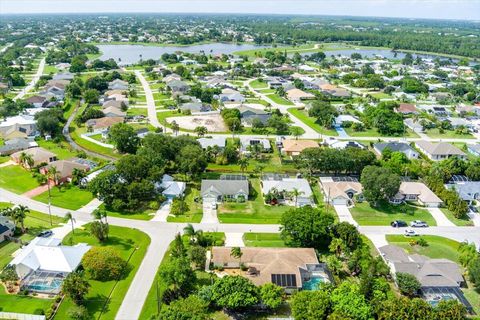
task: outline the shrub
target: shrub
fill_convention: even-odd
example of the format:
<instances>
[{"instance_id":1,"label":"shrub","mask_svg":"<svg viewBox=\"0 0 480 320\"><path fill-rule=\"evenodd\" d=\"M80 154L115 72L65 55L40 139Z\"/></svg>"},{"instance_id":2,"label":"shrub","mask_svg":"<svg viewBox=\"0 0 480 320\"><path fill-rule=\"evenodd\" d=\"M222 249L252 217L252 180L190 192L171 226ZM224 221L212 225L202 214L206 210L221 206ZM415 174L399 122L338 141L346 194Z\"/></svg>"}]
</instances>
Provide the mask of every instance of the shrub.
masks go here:
<instances>
[{"instance_id":1,"label":"shrub","mask_svg":"<svg viewBox=\"0 0 480 320\"><path fill-rule=\"evenodd\" d=\"M118 254L114 249L107 247L94 247L85 254L82 260L82 264L88 275L94 280L105 281L120 279L124 274L127 264Z\"/></svg>"},{"instance_id":2,"label":"shrub","mask_svg":"<svg viewBox=\"0 0 480 320\"><path fill-rule=\"evenodd\" d=\"M68 315L70 319L77 320L86 320L90 319L90 316L87 309L83 306L76 306L74 307L69 309L68 311Z\"/></svg>"},{"instance_id":3,"label":"shrub","mask_svg":"<svg viewBox=\"0 0 480 320\"><path fill-rule=\"evenodd\" d=\"M39 308L38 308L34 310L33 314L36 315L45 315L45 311L43 309Z\"/></svg>"},{"instance_id":4,"label":"shrub","mask_svg":"<svg viewBox=\"0 0 480 320\"><path fill-rule=\"evenodd\" d=\"M416 278L416 277L410 274L406 273L397 272L396 275L396 281L399 289L401 293L405 295L410 297L415 296L420 289L421 286L419 282Z\"/></svg>"}]
</instances>

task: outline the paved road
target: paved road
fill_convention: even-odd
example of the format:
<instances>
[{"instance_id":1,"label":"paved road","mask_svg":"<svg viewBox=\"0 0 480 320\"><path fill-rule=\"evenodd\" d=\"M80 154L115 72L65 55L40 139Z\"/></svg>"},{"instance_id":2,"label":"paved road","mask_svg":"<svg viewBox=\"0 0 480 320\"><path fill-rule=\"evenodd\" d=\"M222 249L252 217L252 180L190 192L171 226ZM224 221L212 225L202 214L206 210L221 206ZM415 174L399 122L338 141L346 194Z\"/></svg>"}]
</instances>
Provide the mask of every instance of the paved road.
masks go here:
<instances>
[{"instance_id":1,"label":"paved road","mask_svg":"<svg viewBox=\"0 0 480 320\"><path fill-rule=\"evenodd\" d=\"M45 58L43 58L40 62L39 66L36 73L29 84L24 88L23 88L21 92L16 95L13 100L21 99L22 98L32 89L33 89L40 78L43 74L43 72L45 65Z\"/></svg>"},{"instance_id":2,"label":"paved road","mask_svg":"<svg viewBox=\"0 0 480 320\"><path fill-rule=\"evenodd\" d=\"M8 44L1 49L0 52L1 53L5 52L5 51L13 45L13 43L10 43Z\"/></svg>"},{"instance_id":3,"label":"paved road","mask_svg":"<svg viewBox=\"0 0 480 320\"><path fill-rule=\"evenodd\" d=\"M145 93L147 105L148 113L148 118L151 125L155 127L162 128L164 128L163 127L158 120L156 107L152 91L148 83L148 82L143 75L139 70L135 70L135 74L140 81L142 86Z\"/></svg>"}]
</instances>

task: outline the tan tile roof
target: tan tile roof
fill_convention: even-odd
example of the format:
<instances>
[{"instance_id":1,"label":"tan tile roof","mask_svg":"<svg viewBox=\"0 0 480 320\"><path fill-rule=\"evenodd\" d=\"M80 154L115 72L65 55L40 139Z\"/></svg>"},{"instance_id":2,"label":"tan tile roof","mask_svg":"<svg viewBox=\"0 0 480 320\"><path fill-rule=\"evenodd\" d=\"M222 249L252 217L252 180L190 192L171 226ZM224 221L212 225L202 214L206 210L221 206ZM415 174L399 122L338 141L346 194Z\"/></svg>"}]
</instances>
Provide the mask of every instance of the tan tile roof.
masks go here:
<instances>
[{"instance_id":1,"label":"tan tile roof","mask_svg":"<svg viewBox=\"0 0 480 320\"><path fill-rule=\"evenodd\" d=\"M449 143L443 142L433 143L429 141L425 141L421 140L423 141L417 141L416 144L419 148L423 149L426 152L432 155L458 155L465 156L466 154L458 148L453 145Z\"/></svg>"},{"instance_id":2,"label":"tan tile roof","mask_svg":"<svg viewBox=\"0 0 480 320\"><path fill-rule=\"evenodd\" d=\"M305 92L299 89L295 88L295 89L288 90L286 93L288 98L291 99L307 99L316 97L312 94L307 92Z\"/></svg>"},{"instance_id":3,"label":"tan tile roof","mask_svg":"<svg viewBox=\"0 0 480 320\"><path fill-rule=\"evenodd\" d=\"M43 148L39 147L34 147L36 148L31 148L29 149L16 152L11 155L12 159L13 159L18 162L22 153L25 153L32 156L35 165L45 162L46 163L48 163L50 158L56 157L56 154L53 153Z\"/></svg>"},{"instance_id":4,"label":"tan tile roof","mask_svg":"<svg viewBox=\"0 0 480 320\"><path fill-rule=\"evenodd\" d=\"M90 126L95 129L103 128L107 128L117 123L120 123L124 121L124 117L102 117L104 118L92 119L91 119L87 121L87 125Z\"/></svg>"},{"instance_id":5,"label":"tan tile roof","mask_svg":"<svg viewBox=\"0 0 480 320\"><path fill-rule=\"evenodd\" d=\"M52 162L46 166L44 168L48 169L52 167L56 167L57 173L58 178L62 178L71 177L74 169L77 169L85 171L88 170L88 166L83 164L77 163L72 161L64 160L59 160Z\"/></svg>"},{"instance_id":6,"label":"tan tile roof","mask_svg":"<svg viewBox=\"0 0 480 320\"><path fill-rule=\"evenodd\" d=\"M399 189L399 193L404 194L413 194L417 195L421 202L426 203L440 203L443 201L438 197L424 184L420 182L402 182Z\"/></svg>"},{"instance_id":7,"label":"tan tile roof","mask_svg":"<svg viewBox=\"0 0 480 320\"><path fill-rule=\"evenodd\" d=\"M350 190L354 190L357 194L361 193L363 189L361 183L357 182L349 181L339 181L337 182L322 182L323 189L326 194L330 199L334 199L340 197L347 199L350 197L345 193Z\"/></svg>"},{"instance_id":8,"label":"tan tile roof","mask_svg":"<svg viewBox=\"0 0 480 320\"><path fill-rule=\"evenodd\" d=\"M297 286L301 286L301 282L300 268L305 269L306 264L319 264L314 248L262 248L246 247L241 249L243 254L241 258L242 263L249 267L253 267L257 269L258 275L243 275L257 285L260 285L271 282L271 274L294 274L297 279ZM212 261L214 265L234 268L238 268L239 264L239 259L231 256L231 247L212 247Z\"/></svg>"},{"instance_id":9,"label":"tan tile roof","mask_svg":"<svg viewBox=\"0 0 480 320\"><path fill-rule=\"evenodd\" d=\"M318 148L319 146L317 142L312 140L293 140L287 139L283 141L283 150L286 152L300 152L308 148Z\"/></svg>"}]
</instances>

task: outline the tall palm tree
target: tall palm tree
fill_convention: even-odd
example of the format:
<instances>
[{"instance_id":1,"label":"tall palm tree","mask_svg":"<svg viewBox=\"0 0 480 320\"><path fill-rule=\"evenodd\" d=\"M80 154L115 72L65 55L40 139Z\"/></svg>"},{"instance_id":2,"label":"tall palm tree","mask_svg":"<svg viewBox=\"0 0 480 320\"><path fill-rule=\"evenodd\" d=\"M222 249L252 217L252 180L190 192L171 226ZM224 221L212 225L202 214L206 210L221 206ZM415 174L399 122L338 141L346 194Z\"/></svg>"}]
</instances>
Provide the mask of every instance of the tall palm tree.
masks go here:
<instances>
[{"instance_id":1,"label":"tall palm tree","mask_svg":"<svg viewBox=\"0 0 480 320\"><path fill-rule=\"evenodd\" d=\"M243 157L238 160L239 167L240 165L240 170L241 170L243 174L248 167L249 162L247 158Z\"/></svg>"},{"instance_id":2,"label":"tall palm tree","mask_svg":"<svg viewBox=\"0 0 480 320\"><path fill-rule=\"evenodd\" d=\"M46 173L47 178L48 196L48 208L50 220L50 224L53 225L52 217L51 212L51 195L50 180L52 180L56 185L57 179L57 172L56 167L52 167L54 166L50 167Z\"/></svg>"},{"instance_id":3,"label":"tall palm tree","mask_svg":"<svg viewBox=\"0 0 480 320\"><path fill-rule=\"evenodd\" d=\"M70 221L72 229L72 234L74 234L74 224L76 221L72 214L73 213L67 212L67 215L66 213L65 218L68 220L66 221Z\"/></svg>"},{"instance_id":4,"label":"tall palm tree","mask_svg":"<svg viewBox=\"0 0 480 320\"><path fill-rule=\"evenodd\" d=\"M188 224L183 230L184 231L184 235L186 235L190 237L190 242L192 243L199 242L199 240L201 237L203 233L203 231L201 230L195 230L192 224Z\"/></svg>"},{"instance_id":5,"label":"tall palm tree","mask_svg":"<svg viewBox=\"0 0 480 320\"><path fill-rule=\"evenodd\" d=\"M92 212L92 216L96 219L100 220L100 222L103 218L105 219L105 223L108 223L107 219L107 215L108 215L106 210L96 209Z\"/></svg>"},{"instance_id":6,"label":"tall palm tree","mask_svg":"<svg viewBox=\"0 0 480 320\"><path fill-rule=\"evenodd\" d=\"M172 121L171 124L172 131L174 132L175 136L177 136L180 128L177 122L176 121Z\"/></svg>"},{"instance_id":7,"label":"tall palm tree","mask_svg":"<svg viewBox=\"0 0 480 320\"><path fill-rule=\"evenodd\" d=\"M243 252L242 252L240 247L234 247L231 249L230 256L231 256L235 258L239 259L239 265L241 265L241 257L243 256Z\"/></svg>"},{"instance_id":8,"label":"tall palm tree","mask_svg":"<svg viewBox=\"0 0 480 320\"><path fill-rule=\"evenodd\" d=\"M22 232L23 234L25 231L24 221L30 211L28 207L23 205L18 205L14 210L13 209L14 213L16 223L20 223L20 224Z\"/></svg>"},{"instance_id":9,"label":"tall palm tree","mask_svg":"<svg viewBox=\"0 0 480 320\"><path fill-rule=\"evenodd\" d=\"M32 155L28 154L24 152L22 152L19 158L20 162L24 168L28 168L27 167L30 169L33 167L34 163L34 161Z\"/></svg>"},{"instance_id":10,"label":"tall palm tree","mask_svg":"<svg viewBox=\"0 0 480 320\"><path fill-rule=\"evenodd\" d=\"M299 190L300 189L294 188L293 189L290 194L291 194L292 197L294 197L295 203L295 207L297 207L298 197L303 194L304 194L304 192Z\"/></svg>"}]
</instances>

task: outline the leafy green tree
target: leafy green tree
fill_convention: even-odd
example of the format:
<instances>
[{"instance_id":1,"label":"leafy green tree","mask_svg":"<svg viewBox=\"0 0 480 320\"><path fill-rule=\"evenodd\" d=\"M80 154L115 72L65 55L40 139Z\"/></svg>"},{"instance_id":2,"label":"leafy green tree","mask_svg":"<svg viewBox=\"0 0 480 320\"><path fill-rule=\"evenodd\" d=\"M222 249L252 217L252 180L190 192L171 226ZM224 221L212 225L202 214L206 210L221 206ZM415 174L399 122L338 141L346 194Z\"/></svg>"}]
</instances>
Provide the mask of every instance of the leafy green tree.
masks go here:
<instances>
[{"instance_id":1,"label":"leafy green tree","mask_svg":"<svg viewBox=\"0 0 480 320\"><path fill-rule=\"evenodd\" d=\"M191 245L188 251L188 257L192 264L194 265L195 269L200 269L200 270L205 268L206 256L206 249L203 247L199 245Z\"/></svg>"},{"instance_id":2,"label":"leafy green tree","mask_svg":"<svg viewBox=\"0 0 480 320\"><path fill-rule=\"evenodd\" d=\"M318 209L307 206L288 210L282 215L281 222L281 236L289 246L298 247L312 247L318 249L325 249L331 241L330 230L334 222L334 218L331 214L327 213L322 209Z\"/></svg>"},{"instance_id":3,"label":"leafy green tree","mask_svg":"<svg viewBox=\"0 0 480 320\"><path fill-rule=\"evenodd\" d=\"M66 277L62 283L62 292L68 297L76 304L78 305L82 303L86 294L88 293L90 287L90 283L84 278L83 272L77 271L71 273Z\"/></svg>"},{"instance_id":4,"label":"leafy green tree","mask_svg":"<svg viewBox=\"0 0 480 320\"><path fill-rule=\"evenodd\" d=\"M118 123L113 125L110 129L108 133L109 137L115 145L117 149L120 153L127 153L134 154L137 150L139 146L140 140L136 133L134 128L127 124L122 123Z\"/></svg>"},{"instance_id":5,"label":"leafy green tree","mask_svg":"<svg viewBox=\"0 0 480 320\"><path fill-rule=\"evenodd\" d=\"M470 281L474 284L475 289L480 292L480 255L476 255L478 256L469 264L468 271L468 273Z\"/></svg>"},{"instance_id":6,"label":"leafy green tree","mask_svg":"<svg viewBox=\"0 0 480 320\"><path fill-rule=\"evenodd\" d=\"M362 184L363 188L363 193L365 197L368 201L374 205L377 205L379 201L383 200L387 200L392 197L396 195L399 189L401 183L400 178L397 174L392 173L389 169L381 167L372 166L368 166L363 169L360 180Z\"/></svg>"},{"instance_id":7,"label":"leafy green tree","mask_svg":"<svg viewBox=\"0 0 480 320\"><path fill-rule=\"evenodd\" d=\"M345 281L332 291L331 296L332 307L333 311L339 315L342 315L346 317L350 317L353 319L364 320L371 319L372 311L370 306L363 295L360 294L360 289L357 283Z\"/></svg>"},{"instance_id":8,"label":"leafy green tree","mask_svg":"<svg viewBox=\"0 0 480 320\"><path fill-rule=\"evenodd\" d=\"M211 299L217 306L233 310L238 310L250 307L258 303L259 302L258 289L251 281L241 276L225 276L214 283L211 290L212 294Z\"/></svg>"},{"instance_id":9,"label":"leafy green tree","mask_svg":"<svg viewBox=\"0 0 480 320\"><path fill-rule=\"evenodd\" d=\"M454 299L452 300L441 300L434 310L436 319L462 320L466 319L467 311L466 307L460 302Z\"/></svg>"},{"instance_id":10,"label":"leafy green tree","mask_svg":"<svg viewBox=\"0 0 480 320\"><path fill-rule=\"evenodd\" d=\"M82 265L90 278L96 280L102 281L117 280L123 276L127 266L126 261L121 258L116 250L109 247L93 247L82 257Z\"/></svg>"},{"instance_id":11,"label":"leafy green tree","mask_svg":"<svg viewBox=\"0 0 480 320\"><path fill-rule=\"evenodd\" d=\"M68 310L68 315L69 319L76 320L87 320L91 319L91 316L88 311L87 308L81 305L74 306Z\"/></svg>"},{"instance_id":12,"label":"leafy green tree","mask_svg":"<svg viewBox=\"0 0 480 320\"><path fill-rule=\"evenodd\" d=\"M335 238L341 239L345 245L349 250L354 250L361 245L362 245L362 241L361 236L357 228L353 225L347 222L341 222L334 225L332 229L332 237Z\"/></svg>"},{"instance_id":13,"label":"leafy green tree","mask_svg":"<svg viewBox=\"0 0 480 320\"><path fill-rule=\"evenodd\" d=\"M177 158L177 164L179 171L186 175L196 176L205 170L208 164L203 149L198 145L187 145L181 149L179 154Z\"/></svg>"},{"instance_id":14,"label":"leafy green tree","mask_svg":"<svg viewBox=\"0 0 480 320\"><path fill-rule=\"evenodd\" d=\"M416 277L408 273L397 272L395 276L398 287L401 293L407 296L412 297L416 295L417 295L418 291L420 290L421 286L419 282L416 278Z\"/></svg>"},{"instance_id":15,"label":"leafy green tree","mask_svg":"<svg viewBox=\"0 0 480 320\"><path fill-rule=\"evenodd\" d=\"M313 117L317 119L317 122L326 128L331 128L333 125L335 117L338 116L338 112L335 107L328 102L320 101L313 101L310 108L308 112L310 117Z\"/></svg>"},{"instance_id":16,"label":"leafy green tree","mask_svg":"<svg viewBox=\"0 0 480 320\"><path fill-rule=\"evenodd\" d=\"M196 277L195 273L190 266L190 263L188 259L184 257L176 257L171 259L166 263L162 265L159 271L159 275L163 283L173 292L178 296L186 296L191 293L194 288L196 281Z\"/></svg>"},{"instance_id":17,"label":"leafy green tree","mask_svg":"<svg viewBox=\"0 0 480 320\"><path fill-rule=\"evenodd\" d=\"M195 295L191 295L186 298L181 298L170 303L170 305L163 305L159 315L159 320L206 320L210 319L208 312L208 303L201 299Z\"/></svg>"},{"instance_id":18,"label":"leafy green tree","mask_svg":"<svg viewBox=\"0 0 480 320\"><path fill-rule=\"evenodd\" d=\"M292 296L290 305L291 307L293 317L297 320L310 320L315 319L322 320L326 320L331 311L331 302L328 290L316 290L314 291L301 291L296 293Z\"/></svg>"},{"instance_id":19,"label":"leafy green tree","mask_svg":"<svg viewBox=\"0 0 480 320\"><path fill-rule=\"evenodd\" d=\"M262 304L271 309L276 309L281 305L283 301L283 297L285 293L283 288L272 283L267 283L259 287L259 296Z\"/></svg>"},{"instance_id":20,"label":"leafy green tree","mask_svg":"<svg viewBox=\"0 0 480 320\"><path fill-rule=\"evenodd\" d=\"M86 103L93 104L98 104L99 100L100 94L97 89L88 89L84 92L83 96Z\"/></svg>"},{"instance_id":21,"label":"leafy green tree","mask_svg":"<svg viewBox=\"0 0 480 320\"><path fill-rule=\"evenodd\" d=\"M94 236L101 242L105 241L108 237L109 231L109 225L100 221L96 220L98 221L93 221L90 225L90 233Z\"/></svg>"},{"instance_id":22,"label":"leafy green tree","mask_svg":"<svg viewBox=\"0 0 480 320\"><path fill-rule=\"evenodd\" d=\"M70 72L77 73L86 70L86 63L88 60L87 56L85 55L80 55L73 57L71 61Z\"/></svg>"}]
</instances>

